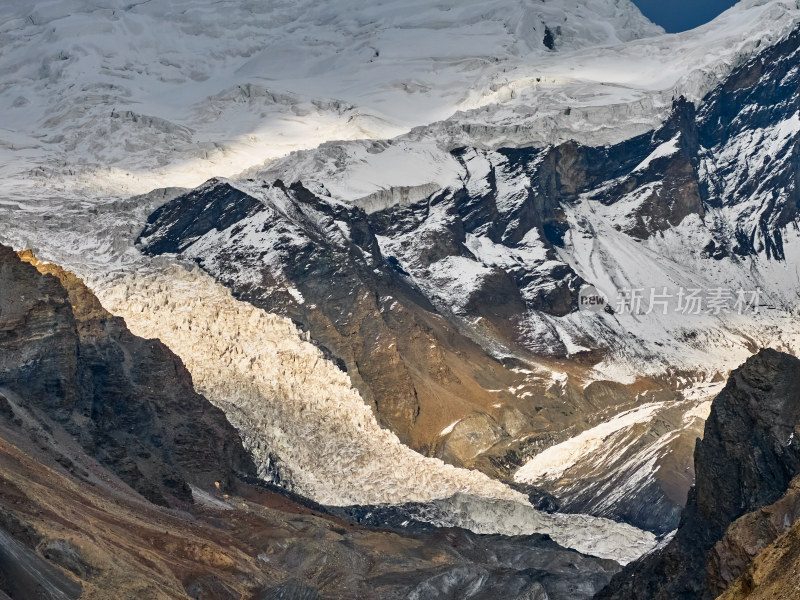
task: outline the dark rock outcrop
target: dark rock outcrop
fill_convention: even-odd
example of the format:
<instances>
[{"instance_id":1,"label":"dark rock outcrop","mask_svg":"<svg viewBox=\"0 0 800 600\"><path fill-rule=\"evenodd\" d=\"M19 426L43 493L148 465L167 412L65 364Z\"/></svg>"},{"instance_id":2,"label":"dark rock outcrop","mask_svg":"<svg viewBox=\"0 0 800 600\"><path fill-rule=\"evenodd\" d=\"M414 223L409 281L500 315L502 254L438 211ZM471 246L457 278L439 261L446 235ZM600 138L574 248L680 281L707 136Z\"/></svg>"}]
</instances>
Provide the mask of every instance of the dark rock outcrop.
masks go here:
<instances>
[{"instance_id":1,"label":"dark rock outcrop","mask_svg":"<svg viewBox=\"0 0 800 600\"><path fill-rule=\"evenodd\" d=\"M692 489L676 535L666 547L626 567L597 598L611 600L687 600L710 599L717 597L732 576L722 574L725 566L741 571L727 556L737 534L730 527L738 519L775 503L785 494L800 470L800 359L772 350L762 350L732 374L726 386L714 401L703 439L698 441L695 452L696 483Z\"/></svg>"},{"instance_id":2,"label":"dark rock outcrop","mask_svg":"<svg viewBox=\"0 0 800 600\"><path fill-rule=\"evenodd\" d=\"M793 599L798 597L797 576L797 566L800 562L800 522L796 521L784 534L790 514L786 514L782 523L769 522L765 519L754 518L759 527L751 529L752 523L742 529L749 530L746 537L751 543L740 549L745 551L735 558L746 558L746 562L727 561L728 566L735 565L738 578L730 584L718 600L756 600ZM781 500L781 507L773 506L769 512L777 518L787 507ZM771 539L775 540L769 545L763 548L763 543ZM792 509L791 515L796 515L796 509ZM725 575L734 575L733 571Z\"/></svg>"},{"instance_id":3,"label":"dark rock outcrop","mask_svg":"<svg viewBox=\"0 0 800 600\"><path fill-rule=\"evenodd\" d=\"M57 266L41 264L29 253L21 253L24 262L10 249L0 245L0 390L12 391L32 408L42 411L78 440L83 448L150 501L161 505L192 502L191 484L209 488L217 484L227 489L235 483L237 473L252 474L255 470L235 430L221 412L193 390L191 377L178 357L157 340L145 340L132 335L122 319L111 316L80 280Z\"/></svg>"},{"instance_id":4,"label":"dark rock outcrop","mask_svg":"<svg viewBox=\"0 0 800 600\"><path fill-rule=\"evenodd\" d=\"M0 529L0 599L10 599L65 600L76 600L81 596L82 586L68 577L57 568L39 556L30 549Z\"/></svg>"}]
</instances>

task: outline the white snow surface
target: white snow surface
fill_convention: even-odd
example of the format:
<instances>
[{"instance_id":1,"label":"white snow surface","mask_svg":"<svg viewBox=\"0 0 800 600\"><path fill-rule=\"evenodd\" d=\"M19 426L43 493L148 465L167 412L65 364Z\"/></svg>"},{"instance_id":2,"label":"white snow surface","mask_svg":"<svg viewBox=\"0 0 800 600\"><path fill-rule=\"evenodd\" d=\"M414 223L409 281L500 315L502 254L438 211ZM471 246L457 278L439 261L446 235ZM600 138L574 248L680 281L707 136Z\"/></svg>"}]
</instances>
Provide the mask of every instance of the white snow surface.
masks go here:
<instances>
[{"instance_id":1,"label":"white snow surface","mask_svg":"<svg viewBox=\"0 0 800 600\"><path fill-rule=\"evenodd\" d=\"M653 161L657 159L674 155L679 149L678 145L680 138L680 133L676 137L662 144L658 147L641 163L635 168L633 172L643 171L648 168Z\"/></svg>"},{"instance_id":2,"label":"white snow surface","mask_svg":"<svg viewBox=\"0 0 800 600\"><path fill-rule=\"evenodd\" d=\"M156 0L134 3L117 0L9 0L0 6L0 171L7 187L96 190L113 193L141 193L163 186L196 186L212 176L231 176L249 169L289 179L317 179L340 197L351 200L398 186L449 185L454 174L447 150L457 145L489 147L543 144L571 138L599 143L627 138L656 124L679 92L697 100L748 55L789 31L800 18L797 1L745 0L708 25L684 34L668 35L647 20L629 0L461 1L388 0L366 4L354 0L275 2L248 0ZM543 44L546 28L554 33L555 51ZM349 140L387 139L400 135L391 145Z\"/></svg>"},{"instance_id":3,"label":"white snow surface","mask_svg":"<svg viewBox=\"0 0 800 600\"><path fill-rule=\"evenodd\" d=\"M542 43L548 26L555 32L559 51L598 45L611 45L662 33L627 0L560 0L552 2L388 0L366 3L351 0L310 0L263 2L256 0L157 0L138 2L115 0L8 0L0 5L0 145L4 176L41 175L113 190L141 192L171 185L195 186L213 175L228 176L295 150L314 148L325 141L393 137L414 127L445 119L460 109L478 104L495 86L495 80L513 66L545 62L552 53Z\"/></svg>"},{"instance_id":4,"label":"white snow surface","mask_svg":"<svg viewBox=\"0 0 800 600\"><path fill-rule=\"evenodd\" d=\"M559 477L569 468L579 462L582 457L600 448L606 440L613 434L628 428L637 423L649 421L661 406L657 404L646 404L632 410L622 413L603 423L561 443L551 447L538 454L517 470L514 476L515 481L530 483L534 482L544 477L553 478Z\"/></svg>"},{"instance_id":5,"label":"white snow surface","mask_svg":"<svg viewBox=\"0 0 800 600\"><path fill-rule=\"evenodd\" d=\"M682 94L697 103L737 66L768 45L783 38L800 23L800 0L743 0L711 22L697 29L681 33L652 35L622 43L560 50L536 60L502 62L503 70L492 77L488 89L455 107L452 116L417 128L386 143L363 141L329 144L308 152L299 152L261 167L248 170L247 175L320 181L338 198L353 200L384 188L435 183L444 188L459 180L458 168L448 151L459 146L492 149L503 147L545 146L571 140L591 145L613 144L656 128L669 113L673 100Z\"/></svg>"}]
</instances>

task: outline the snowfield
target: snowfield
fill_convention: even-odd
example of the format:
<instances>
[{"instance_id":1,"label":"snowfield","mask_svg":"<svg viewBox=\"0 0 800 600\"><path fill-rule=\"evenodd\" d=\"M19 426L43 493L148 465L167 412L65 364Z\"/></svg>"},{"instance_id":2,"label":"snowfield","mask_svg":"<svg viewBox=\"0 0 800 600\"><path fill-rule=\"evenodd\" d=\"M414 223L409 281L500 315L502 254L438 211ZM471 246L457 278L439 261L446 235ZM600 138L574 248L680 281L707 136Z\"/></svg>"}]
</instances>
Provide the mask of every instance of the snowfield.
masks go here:
<instances>
[{"instance_id":1,"label":"snowfield","mask_svg":"<svg viewBox=\"0 0 800 600\"><path fill-rule=\"evenodd\" d=\"M746 0L707 26L680 35L664 35L627 0L607 0L510 3L506 0L428 3L295 2L139 2L76 0L29 1L11 0L0 6L0 172L7 188L34 193L36 188L83 190L88 193L143 193L161 186L193 187L213 176L233 176L249 168L292 178L317 179L340 197L351 200L398 186L447 185L455 175L445 150L462 145L493 147L552 143L559 140L612 141L643 132L663 118L673 96L682 93L697 100L751 52L790 31L800 15L796 2ZM386 139L403 136L384 146L354 140ZM547 31L553 38L553 51L544 44Z\"/></svg>"},{"instance_id":2,"label":"snowfield","mask_svg":"<svg viewBox=\"0 0 800 600\"><path fill-rule=\"evenodd\" d=\"M426 1L362 3L353 1L299 2L215 1L138 2L77 0L26 1L12 0L0 6L0 112L3 176L75 179L71 183L118 192L145 192L158 186L195 186L213 175L229 176L297 150L311 149L326 141L393 137L414 127L445 119L459 109L480 104L503 73L522 64L541 62L550 52L542 42L551 27L559 50L615 43L661 33L626 0L606 0L510 3L506 0L431 3Z\"/></svg>"}]
</instances>

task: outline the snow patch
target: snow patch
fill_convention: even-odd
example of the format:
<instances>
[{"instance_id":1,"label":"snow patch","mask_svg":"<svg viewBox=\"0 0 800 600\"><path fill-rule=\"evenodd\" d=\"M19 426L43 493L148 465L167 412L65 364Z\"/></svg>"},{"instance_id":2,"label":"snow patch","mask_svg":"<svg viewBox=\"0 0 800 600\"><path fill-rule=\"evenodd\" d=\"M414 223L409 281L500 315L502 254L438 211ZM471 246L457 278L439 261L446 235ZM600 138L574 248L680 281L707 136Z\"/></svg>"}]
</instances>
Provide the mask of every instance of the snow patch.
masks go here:
<instances>
[{"instance_id":1,"label":"snow patch","mask_svg":"<svg viewBox=\"0 0 800 600\"><path fill-rule=\"evenodd\" d=\"M534 457L517 470L513 477L515 481L525 483L533 483L543 477L556 478L562 475L565 471L578 462L580 458L600 448L609 436L619 431L630 427L635 424L649 421L663 405L659 403L651 403L623 413L606 422L545 450Z\"/></svg>"}]
</instances>

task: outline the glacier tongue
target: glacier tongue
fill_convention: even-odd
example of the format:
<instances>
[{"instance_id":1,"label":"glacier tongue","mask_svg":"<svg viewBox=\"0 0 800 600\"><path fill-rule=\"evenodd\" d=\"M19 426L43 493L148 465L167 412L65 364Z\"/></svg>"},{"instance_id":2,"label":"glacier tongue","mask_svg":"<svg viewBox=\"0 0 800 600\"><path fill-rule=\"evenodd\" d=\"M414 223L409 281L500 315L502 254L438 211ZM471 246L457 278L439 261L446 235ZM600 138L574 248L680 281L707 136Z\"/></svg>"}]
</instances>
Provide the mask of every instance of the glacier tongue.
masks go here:
<instances>
[{"instance_id":1,"label":"glacier tongue","mask_svg":"<svg viewBox=\"0 0 800 600\"><path fill-rule=\"evenodd\" d=\"M226 411L263 467L269 466L272 452L290 472L295 490L322 503L336 505L390 503L409 501L423 502L461 492L525 502L524 496L476 471L458 470L437 459L425 458L402 445L393 433L379 427L371 410L351 386L347 375L321 356L319 348L304 340L290 320L273 315L239 301L200 270L188 271L176 266L155 272L143 272L95 283L98 296L110 311L124 317L132 330L144 337L158 337L183 359L199 390Z\"/></svg>"},{"instance_id":2,"label":"glacier tongue","mask_svg":"<svg viewBox=\"0 0 800 600\"><path fill-rule=\"evenodd\" d=\"M409 524L416 521L442 527L459 527L483 534L501 533L514 536L545 532L557 543L594 556L613 559L624 565L652 550L656 545L655 536L632 527L585 515L571 514L550 514L533 511L529 507L516 502L499 499L492 499L460 493L448 498L438 499L424 504L406 503L396 506L358 507L358 516L373 517L376 512L379 519L388 512L394 521L404 519ZM353 506L344 514L356 512Z\"/></svg>"},{"instance_id":3,"label":"glacier tongue","mask_svg":"<svg viewBox=\"0 0 800 600\"><path fill-rule=\"evenodd\" d=\"M347 375L321 356L319 349L304 340L291 322L233 299L230 293L201 272L161 266L156 272L141 268L134 274L94 280L98 296L110 311L124 317L131 330L144 337L158 337L183 359L198 389L224 410L254 456L262 476L269 478L275 455L288 470L294 490L322 503L334 505L404 503L430 503L418 518L439 526L462 527L478 533L514 535L546 533L561 545L624 564L651 550L657 541L654 535L631 526L587 515L548 515L532 508L523 495L479 472L452 467L437 459L423 457L401 444L393 433L379 427L371 410L351 387Z\"/></svg>"}]
</instances>

